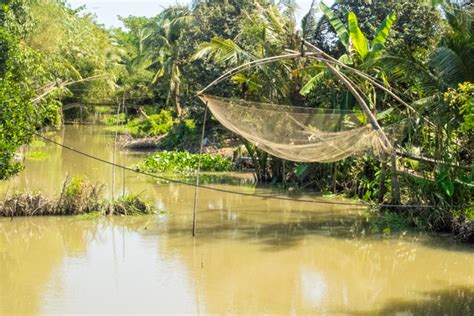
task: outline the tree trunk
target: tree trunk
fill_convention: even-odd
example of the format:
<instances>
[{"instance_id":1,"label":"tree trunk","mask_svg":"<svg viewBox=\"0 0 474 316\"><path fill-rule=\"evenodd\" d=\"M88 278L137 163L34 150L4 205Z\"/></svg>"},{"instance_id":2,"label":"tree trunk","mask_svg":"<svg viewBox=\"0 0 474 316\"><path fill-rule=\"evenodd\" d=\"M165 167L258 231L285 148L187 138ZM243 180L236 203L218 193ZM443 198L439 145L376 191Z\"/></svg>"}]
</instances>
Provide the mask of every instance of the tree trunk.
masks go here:
<instances>
[{"instance_id":1,"label":"tree trunk","mask_svg":"<svg viewBox=\"0 0 474 316\"><path fill-rule=\"evenodd\" d=\"M283 171L283 160L275 157L272 157L271 165L272 175L271 174L272 178L271 181L276 183L277 182L283 182L283 176L284 178Z\"/></svg>"},{"instance_id":2,"label":"tree trunk","mask_svg":"<svg viewBox=\"0 0 474 316\"><path fill-rule=\"evenodd\" d=\"M182 113L182 110L180 100L180 84L178 83L176 83L175 96L175 108L177 116L180 117Z\"/></svg>"},{"instance_id":3,"label":"tree trunk","mask_svg":"<svg viewBox=\"0 0 474 316\"><path fill-rule=\"evenodd\" d=\"M334 194L338 193L337 192L337 180L338 166L337 162L333 164L333 168L332 183L332 189Z\"/></svg>"}]
</instances>

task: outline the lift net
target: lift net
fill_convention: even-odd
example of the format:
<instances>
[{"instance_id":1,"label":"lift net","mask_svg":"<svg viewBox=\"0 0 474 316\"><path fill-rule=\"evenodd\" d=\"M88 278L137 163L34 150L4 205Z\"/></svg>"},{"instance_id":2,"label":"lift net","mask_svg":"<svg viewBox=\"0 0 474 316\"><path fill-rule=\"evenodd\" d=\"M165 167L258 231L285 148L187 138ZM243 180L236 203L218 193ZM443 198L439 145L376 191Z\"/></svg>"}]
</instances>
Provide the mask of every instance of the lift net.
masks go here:
<instances>
[{"instance_id":1,"label":"lift net","mask_svg":"<svg viewBox=\"0 0 474 316\"><path fill-rule=\"evenodd\" d=\"M213 115L223 126L246 139L257 147L275 156L288 160L302 162L335 162L351 156L369 152L379 156L389 152L388 146L383 142L379 131L374 130L371 125L367 125L367 120L362 113L330 109L296 107L236 100L206 95L201 95L201 100L206 103Z\"/></svg>"}]
</instances>

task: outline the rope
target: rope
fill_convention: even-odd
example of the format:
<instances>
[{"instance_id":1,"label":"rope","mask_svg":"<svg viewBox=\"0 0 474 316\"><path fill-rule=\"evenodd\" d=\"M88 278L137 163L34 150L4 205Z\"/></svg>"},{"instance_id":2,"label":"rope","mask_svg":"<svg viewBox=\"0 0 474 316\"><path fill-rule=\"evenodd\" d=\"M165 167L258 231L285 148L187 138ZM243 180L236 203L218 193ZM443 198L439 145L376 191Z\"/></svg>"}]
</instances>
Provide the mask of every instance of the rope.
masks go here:
<instances>
[{"instance_id":1,"label":"rope","mask_svg":"<svg viewBox=\"0 0 474 316\"><path fill-rule=\"evenodd\" d=\"M249 193L223 189L207 186L199 185L198 187L205 190L250 197L256 197L275 200L308 203L330 205L336 205L373 207L380 206L387 208L405 208L403 209L412 208L451 208L460 209L469 207L472 205L404 205L368 203L364 202L359 203L335 201L322 201L310 199L296 199L287 197L275 196L270 196L262 194ZM143 175L158 179L163 181L167 181L173 183L192 187L196 187L196 184L169 178L141 171L125 166L117 164L81 151L69 146L59 143L36 132L32 134L46 141L76 153L94 160L126 170L134 173Z\"/></svg>"}]
</instances>

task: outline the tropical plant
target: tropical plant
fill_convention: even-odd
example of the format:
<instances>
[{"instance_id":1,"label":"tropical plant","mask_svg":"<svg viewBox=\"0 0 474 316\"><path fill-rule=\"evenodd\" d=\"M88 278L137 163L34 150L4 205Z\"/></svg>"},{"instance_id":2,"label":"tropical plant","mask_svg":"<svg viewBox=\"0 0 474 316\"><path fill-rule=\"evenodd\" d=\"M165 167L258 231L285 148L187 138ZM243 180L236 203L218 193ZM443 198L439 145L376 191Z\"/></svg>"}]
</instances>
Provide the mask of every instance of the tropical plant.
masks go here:
<instances>
[{"instance_id":1,"label":"tropical plant","mask_svg":"<svg viewBox=\"0 0 474 316\"><path fill-rule=\"evenodd\" d=\"M231 171L232 165L230 161L217 155L207 154L192 154L186 151L179 152L177 151L163 151L148 157L142 162L137 165L137 170L145 172L156 173L172 173L191 174L195 173L199 164L202 171Z\"/></svg>"},{"instance_id":2,"label":"tropical plant","mask_svg":"<svg viewBox=\"0 0 474 316\"><path fill-rule=\"evenodd\" d=\"M194 21L194 18L189 9L183 6L173 6L164 10L158 17L158 24L146 28L151 32L148 38L144 41L145 47L148 51L156 71L153 81L156 83L160 80L164 80L168 88L167 105L173 101L175 106L176 115L181 116L182 112L181 99L181 84L182 76L181 65L184 61L180 55L180 39Z\"/></svg>"}]
</instances>

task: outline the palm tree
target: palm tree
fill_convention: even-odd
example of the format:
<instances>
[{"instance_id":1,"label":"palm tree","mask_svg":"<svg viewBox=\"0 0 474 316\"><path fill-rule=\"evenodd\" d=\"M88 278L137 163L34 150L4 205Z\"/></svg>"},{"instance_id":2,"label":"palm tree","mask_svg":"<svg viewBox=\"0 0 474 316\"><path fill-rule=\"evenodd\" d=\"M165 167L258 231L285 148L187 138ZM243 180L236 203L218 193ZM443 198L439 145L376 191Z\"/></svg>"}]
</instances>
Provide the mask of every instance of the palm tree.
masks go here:
<instances>
[{"instance_id":1,"label":"palm tree","mask_svg":"<svg viewBox=\"0 0 474 316\"><path fill-rule=\"evenodd\" d=\"M147 27L151 32L150 36L144 41L145 49L148 53L153 63L152 67L156 68L156 73L153 80L154 84L159 80L164 80L168 86L168 90L167 103L168 105L174 100L177 117L182 115L182 109L180 100L181 90L181 76L182 78L181 65L183 60L179 53L180 51L179 47L182 36L190 27L194 20L192 13L187 7L176 5L165 9L158 17L158 24L152 27Z\"/></svg>"}]
</instances>

